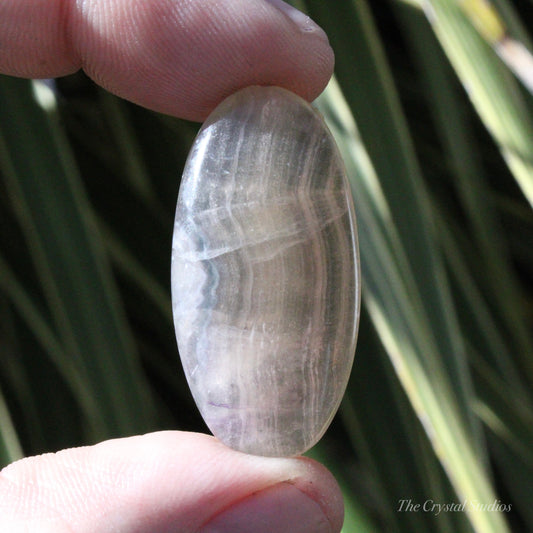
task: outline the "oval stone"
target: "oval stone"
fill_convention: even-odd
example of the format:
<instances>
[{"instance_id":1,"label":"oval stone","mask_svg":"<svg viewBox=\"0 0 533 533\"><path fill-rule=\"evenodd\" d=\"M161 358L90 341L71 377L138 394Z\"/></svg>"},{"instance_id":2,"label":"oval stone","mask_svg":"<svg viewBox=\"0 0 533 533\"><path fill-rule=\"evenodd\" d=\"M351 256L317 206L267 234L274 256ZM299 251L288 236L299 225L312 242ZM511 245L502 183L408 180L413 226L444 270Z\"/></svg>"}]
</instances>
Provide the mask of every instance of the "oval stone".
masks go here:
<instances>
[{"instance_id":1,"label":"oval stone","mask_svg":"<svg viewBox=\"0 0 533 533\"><path fill-rule=\"evenodd\" d=\"M249 454L269 456L291 456L303 453L318 441L332 420L345 391L354 356L359 310L360 279L354 209L344 167L334 140L319 114L305 101L287 90L275 87L249 87L229 97L214 110L200 130L189 155L183 175L177 204L172 251L172 301L178 347L186 376L198 408L212 433L226 445Z\"/></svg>"}]
</instances>

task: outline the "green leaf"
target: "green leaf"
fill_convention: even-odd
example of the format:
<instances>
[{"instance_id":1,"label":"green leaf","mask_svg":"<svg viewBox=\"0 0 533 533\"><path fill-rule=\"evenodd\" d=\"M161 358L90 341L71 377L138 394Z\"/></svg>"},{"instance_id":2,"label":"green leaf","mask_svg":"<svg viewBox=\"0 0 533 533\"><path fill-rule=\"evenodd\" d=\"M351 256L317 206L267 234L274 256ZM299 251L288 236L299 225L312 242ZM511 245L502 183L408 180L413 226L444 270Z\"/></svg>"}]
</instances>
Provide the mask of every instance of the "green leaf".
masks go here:
<instances>
[{"instance_id":1,"label":"green leaf","mask_svg":"<svg viewBox=\"0 0 533 533\"><path fill-rule=\"evenodd\" d=\"M97 415L101 421L95 425L106 429L95 438L145 431L152 426L153 408L148 387L141 371L132 336L125 318L109 268L102 241L87 202L84 189L68 146L53 112L46 114L35 100L31 82L3 77L0 81L0 100L4 103L0 109L0 163L19 222L23 230L54 321L54 327L62 347L71 359L98 406Z\"/></svg>"},{"instance_id":2,"label":"green leaf","mask_svg":"<svg viewBox=\"0 0 533 533\"><path fill-rule=\"evenodd\" d=\"M468 381L455 383L455 387L464 386L462 407L468 415L461 411L454 393L450 375L441 364L445 354L450 355L454 352L439 351L439 346L432 337L426 314L417 299L415 277L405 262L395 260L404 250L397 233L404 230L393 225L395 217L391 215L370 162L366 159L349 112L343 111L342 98L335 85L331 85L319 104L327 118L334 116L329 122L345 160L352 187L358 217L364 288L363 296L372 321L391 360L408 397L457 493L459 500L491 502L495 497L490 477L480 456L480 437L466 425L466 421L473 418ZM476 531L505 531L506 527L502 515L489 515L467 506L466 510ZM430 272L436 261L421 262ZM440 266L433 274L438 278L444 276ZM447 310L453 313L451 301L447 305ZM440 325L432 323L434 332ZM424 191L420 184L419 198ZM455 336L459 333L451 329L450 333ZM448 285L440 285L439 289L444 290Z\"/></svg>"},{"instance_id":3,"label":"green leaf","mask_svg":"<svg viewBox=\"0 0 533 533\"><path fill-rule=\"evenodd\" d=\"M473 104L487 128L497 142L504 157L528 201L533 205L533 121L519 84L470 21L458 2L451 2L447 0L429 0L427 13L433 28L464 86Z\"/></svg>"},{"instance_id":4,"label":"green leaf","mask_svg":"<svg viewBox=\"0 0 533 533\"><path fill-rule=\"evenodd\" d=\"M23 452L13 423L1 390L0 391L0 468L14 461L23 457Z\"/></svg>"}]
</instances>

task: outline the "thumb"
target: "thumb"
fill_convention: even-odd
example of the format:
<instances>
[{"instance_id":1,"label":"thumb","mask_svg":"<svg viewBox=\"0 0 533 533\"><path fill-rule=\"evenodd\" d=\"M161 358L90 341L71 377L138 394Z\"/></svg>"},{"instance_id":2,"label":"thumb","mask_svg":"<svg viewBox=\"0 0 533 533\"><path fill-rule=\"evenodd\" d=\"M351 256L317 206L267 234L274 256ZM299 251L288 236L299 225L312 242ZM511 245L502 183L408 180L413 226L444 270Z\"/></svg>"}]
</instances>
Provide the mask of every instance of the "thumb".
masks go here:
<instances>
[{"instance_id":1,"label":"thumb","mask_svg":"<svg viewBox=\"0 0 533 533\"><path fill-rule=\"evenodd\" d=\"M5 468L0 474L0 530L14 532L31 531L60 533L75 531L79 533L114 531L127 533L192 532L308 532L339 532L343 519L342 495L333 477L323 466L307 458L266 458L247 455L227 448L212 437L200 434L170 431L102 442L95 446L71 449L21 460Z\"/></svg>"}]
</instances>

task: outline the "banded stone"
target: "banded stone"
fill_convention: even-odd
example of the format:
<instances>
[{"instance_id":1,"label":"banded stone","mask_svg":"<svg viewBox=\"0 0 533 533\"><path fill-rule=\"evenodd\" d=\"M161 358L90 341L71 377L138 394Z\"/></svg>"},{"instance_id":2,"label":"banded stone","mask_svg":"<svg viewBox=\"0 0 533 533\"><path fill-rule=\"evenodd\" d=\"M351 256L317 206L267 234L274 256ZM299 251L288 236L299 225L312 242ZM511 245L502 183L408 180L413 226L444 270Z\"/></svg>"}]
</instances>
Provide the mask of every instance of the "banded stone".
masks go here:
<instances>
[{"instance_id":1,"label":"banded stone","mask_svg":"<svg viewBox=\"0 0 533 533\"><path fill-rule=\"evenodd\" d=\"M354 356L359 310L360 281L355 216L344 167L334 140L321 117L308 103L287 90L275 87L249 87L229 97L214 110L200 130L189 155L182 178L176 211L172 255L172 295L174 320L179 351L188 383L200 412L214 435L228 446L252 454L270 456L290 456L303 453L318 441L332 420L345 391Z\"/></svg>"}]
</instances>

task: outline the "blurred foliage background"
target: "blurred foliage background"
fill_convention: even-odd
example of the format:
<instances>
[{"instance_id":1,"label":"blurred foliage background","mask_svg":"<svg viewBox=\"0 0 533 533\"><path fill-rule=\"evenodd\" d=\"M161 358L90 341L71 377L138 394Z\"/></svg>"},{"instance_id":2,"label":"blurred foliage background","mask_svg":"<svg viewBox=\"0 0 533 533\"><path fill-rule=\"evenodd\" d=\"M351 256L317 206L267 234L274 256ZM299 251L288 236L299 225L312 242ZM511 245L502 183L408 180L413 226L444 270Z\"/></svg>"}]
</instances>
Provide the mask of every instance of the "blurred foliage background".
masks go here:
<instances>
[{"instance_id":1,"label":"blurred foliage background","mask_svg":"<svg viewBox=\"0 0 533 533\"><path fill-rule=\"evenodd\" d=\"M378 0L308 0L293 2L325 28L336 54L336 76L316 104L324 115L344 155L357 209L363 278L363 309L354 369L343 404L329 432L309 454L325 463L338 477L346 498L345 531L533 532L533 130L533 66L531 36L533 5L530 0ZM181 170L198 125L151 113L102 91L81 73L57 80L54 86L1 76L0 84L0 465L26 455L162 428L206 431L192 400L178 361L169 300L169 263L174 210ZM436 512L431 503L463 505L461 511ZM407 502L426 506L426 512L404 512Z\"/></svg>"}]
</instances>

